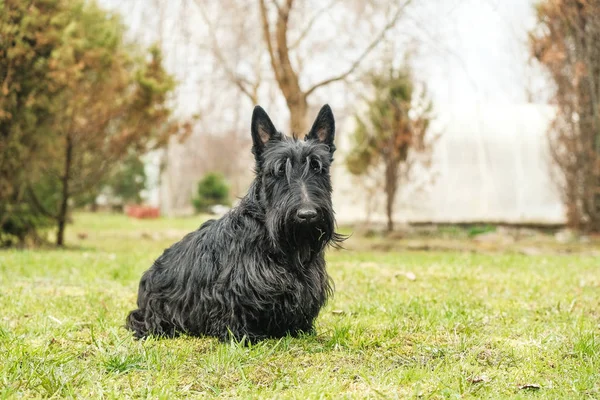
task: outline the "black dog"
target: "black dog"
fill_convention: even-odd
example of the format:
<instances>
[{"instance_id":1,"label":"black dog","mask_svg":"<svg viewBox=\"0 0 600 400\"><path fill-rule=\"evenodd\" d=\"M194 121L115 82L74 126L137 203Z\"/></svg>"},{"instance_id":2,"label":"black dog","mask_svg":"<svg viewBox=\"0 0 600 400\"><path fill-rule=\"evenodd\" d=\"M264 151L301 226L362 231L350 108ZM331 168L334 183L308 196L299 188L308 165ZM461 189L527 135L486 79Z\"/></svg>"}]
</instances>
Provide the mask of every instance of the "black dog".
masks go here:
<instances>
[{"instance_id":1,"label":"black dog","mask_svg":"<svg viewBox=\"0 0 600 400\"><path fill-rule=\"evenodd\" d=\"M149 335L172 336L182 333L197 336L205 335L219 337L222 341L229 339L256 341L267 338L314 332L314 321L332 291L330 280L325 268L324 251L328 244L338 245L344 238L334 231L335 221L331 198L330 166L333 160L335 123L331 109L325 104L304 141L287 137L276 130L265 111L258 106L254 109L251 128L256 177L240 204L218 220L210 220L165 251L141 278L136 309L128 315L126 326L140 339Z\"/></svg>"}]
</instances>

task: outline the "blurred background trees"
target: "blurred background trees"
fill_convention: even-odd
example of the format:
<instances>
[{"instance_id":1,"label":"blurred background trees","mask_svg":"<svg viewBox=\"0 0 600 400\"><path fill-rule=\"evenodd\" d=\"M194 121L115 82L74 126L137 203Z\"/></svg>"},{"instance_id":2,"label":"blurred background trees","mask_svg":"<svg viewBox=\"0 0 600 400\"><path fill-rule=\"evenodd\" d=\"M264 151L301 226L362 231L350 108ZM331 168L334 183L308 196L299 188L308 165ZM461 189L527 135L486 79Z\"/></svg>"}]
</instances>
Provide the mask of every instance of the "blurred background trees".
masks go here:
<instances>
[{"instance_id":1,"label":"blurred background trees","mask_svg":"<svg viewBox=\"0 0 600 400\"><path fill-rule=\"evenodd\" d=\"M577 230L600 232L600 24L600 0L545 0L536 5L537 17L537 25L530 35L530 44L533 55L543 66L550 76L555 88L553 101L556 106L556 116L548 136L552 159L558 169L558 186L567 211L568 224Z\"/></svg>"},{"instance_id":2,"label":"blurred background trees","mask_svg":"<svg viewBox=\"0 0 600 400\"><path fill-rule=\"evenodd\" d=\"M356 115L356 128L353 134L353 146L346 160L346 166L351 174L362 176L370 173L381 176L381 187L385 194L385 207L388 233L394 230L393 214L397 191L401 183L410 179L411 168L418 159L412 154L430 155L434 141L428 129L432 118L432 105L423 86L419 90L409 66L406 62L402 67L398 68L391 65L384 69L370 74L368 78L373 94L372 98L368 101L365 116Z\"/></svg>"},{"instance_id":3,"label":"blurred background trees","mask_svg":"<svg viewBox=\"0 0 600 400\"><path fill-rule=\"evenodd\" d=\"M128 0L35 0L28 2L5 0L0 2L0 241L6 244L41 242L50 226L60 245L73 207L94 206L106 200L115 207L144 201L170 215L190 215L199 204L199 182L212 171L221 175L228 188L228 200L243 195L252 176L248 123L253 105L260 104L269 110L278 129L302 135L321 104L330 102L336 114L338 161L333 169L334 203L341 223L354 223L372 218L392 231L400 222L451 222L564 223L582 232L599 231L600 211L600 65L596 40L599 35L598 0L522 1L463 0L415 1L407 0L304 0ZM560 197L550 185L549 163L555 165ZM549 138L550 163L539 143Z\"/></svg>"},{"instance_id":4,"label":"blurred background trees","mask_svg":"<svg viewBox=\"0 0 600 400\"><path fill-rule=\"evenodd\" d=\"M108 190L110 194L118 199L122 205L129 203L138 204L142 202L142 192L146 189L147 177L144 167L144 163L138 154L132 153L125 158L118 166L109 177L104 187Z\"/></svg>"},{"instance_id":5,"label":"blurred background trees","mask_svg":"<svg viewBox=\"0 0 600 400\"><path fill-rule=\"evenodd\" d=\"M161 156L164 169L160 176L160 207L170 215L191 213L190 200L195 194L197 183L207 171L221 171L230 184L233 198L243 195L251 178L247 125L253 105L260 103L271 112L277 127L285 132L303 134L315 111L325 102L335 103L336 114L343 125L344 117L352 113L353 102L358 96L351 88L380 56L385 42L405 42L412 29L401 24L411 1L397 0L391 2L375 0L329 1L250 1L162 0L121 2L110 0L102 0L129 15L132 24L137 25L135 33L149 41L157 39L170 54L171 70L176 71L183 85L179 87L178 111L182 113L199 112L203 117L183 146L173 142Z\"/></svg>"},{"instance_id":6,"label":"blurred background trees","mask_svg":"<svg viewBox=\"0 0 600 400\"><path fill-rule=\"evenodd\" d=\"M115 165L92 189L74 197L74 207L86 207L93 212L98 211L100 205L98 201L104 199L104 206L109 206L111 209L123 211L125 204L139 204L143 202L143 194L147 189L147 184L148 178L145 169L145 164L140 155L132 152L128 155L120 162Z\"/></svg>"},{"instance_id":7,"label":"blurred background trees","mask_svg":"<svg viewBox=\"0 0 600 400\"><path fill-rule=\"evenodd\" d=\"M0 2L0 22L2 37L0 44L0 220L3 242L15 240L23 241L27 236L35 237L36 227L48 223L45 217L34 212L32 205L26 201L29 182L38 178L42 171L35 160L45 158L45 149L51 145L53 139L50 120L57 107L52 102L53 96L61 89L53 80L52 53L61 46L61 34L70 22L68 18L55 18L65 11L63 5L58 1L49 1L42 3L37 7L31 7L29 3L13 0Z\"/></svg>"},{"instance_id":8,"label":"blurred background trees","mask_svg":"<svg viewBox=\"0 0 600 400\"><path fill-rule=\"evenodd\" d=\"M167 100L175 85L173 78L163 69L161 51L154 46L146 53L123 41L124 29L119 18L88 2L71 0L49 0L29 3L7 1L4 6L2 30L9 33L11 40L2 40L0 52L0 76L4 76L5 97L0 106L0 130L2 134L2 225L12 227L3 231L22 241L28 236L35 236L38 225L35 221L56 224L56 245L64 245L64 232L73 198L96 190L108 175L117 169L128 156L145 153L152 149L164 146L170 136L183 132L185 127L172 120Z\"/></svg>"}]
</instances>

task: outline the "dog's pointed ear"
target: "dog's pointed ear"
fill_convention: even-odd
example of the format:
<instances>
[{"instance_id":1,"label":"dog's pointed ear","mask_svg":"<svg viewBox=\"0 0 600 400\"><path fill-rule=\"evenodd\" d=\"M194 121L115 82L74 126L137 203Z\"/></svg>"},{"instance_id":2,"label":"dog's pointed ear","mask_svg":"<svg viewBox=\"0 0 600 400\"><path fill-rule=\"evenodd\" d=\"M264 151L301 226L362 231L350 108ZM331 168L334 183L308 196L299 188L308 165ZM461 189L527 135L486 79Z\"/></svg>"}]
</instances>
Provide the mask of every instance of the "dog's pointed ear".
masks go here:
<instances>
[{"instance_id":1,"label":"dog's pointed ear","mask_svg":"<svg viewBox=\"0 0 600 400\"><path fill-rule=\"evenodd\" d=\"M335 123L333 114L330 107L327 103L321 109L310 130L305 139L306 140L315 140L328 145L332 151L335 150L334 144L335 130Z\"/></svg>"},{"instance_id":2,"label":"dog's pointed ear","mask_svg":"<svg viewBox=\"0 0 600 400\"><path fill-rule=\"evenodd\" d=\"M269 140L281 138L279 134L264 109L257 105L254 109L252 117L251 128L251 133L253 142L253 146L252 150L256 157L260 156L266 144Z\"/></svg>"}]
</instances>

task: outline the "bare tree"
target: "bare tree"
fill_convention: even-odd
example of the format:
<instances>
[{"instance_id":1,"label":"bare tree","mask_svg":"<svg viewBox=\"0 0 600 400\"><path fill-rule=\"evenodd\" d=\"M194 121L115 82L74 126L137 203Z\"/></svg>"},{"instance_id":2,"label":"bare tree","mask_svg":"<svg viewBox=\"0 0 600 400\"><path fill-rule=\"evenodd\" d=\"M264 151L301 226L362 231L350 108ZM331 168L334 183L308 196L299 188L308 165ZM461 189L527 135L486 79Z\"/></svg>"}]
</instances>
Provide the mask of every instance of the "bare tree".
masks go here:
<instances>
[{"instance_id":1,"label":"bare tree","mask_svg":"<svg viewBox=\"0 0 600 400\"><path fill-rule=\"evenodd\" d=\"M585 231L600 232L600 48L597 43L600 38L600 0L546 0L537 5L538 26L531 32L530 43L533 55L549 73L555 86L554 102L558 108L556 118L549 132L550 150L554 161L560 172L559 186L567 212L568 223L571 227Z\"/></svg>"},{"instance_id":2,"label":"bare tree","mask_svg":"<svg viewBox=\"0 0 600 400\"><path fill-rule=\"evenodd\" d=\"M227 17L220 18L213 2L194 0L208 29L212 53L227 78L251 103L258 103L261 92L261 86L268 78L273 79L279 93L284 99L290 114L290 132L301 133L306 131L310 97L318 90L334 83L344 81L358 72L361 66L396 25L411 0L400 0L389 2L358 0L346 2L331 0L324 3L315 1L299 2L292 0L257 0L250 2L228 0L219 4L222 10L227 8ZM331 65L333 72L313 74L304 67L309 56L311 64ZM341 53L332 41L334 37L337 43L344 42L346 51ZM334 15L342 17L343 21L333 23ZM357 35L357 27L362 28L361 34ZM358 18L367 14L370 18ZM362 20L365 26L359 26Z\"/></svg>"}]
</instances>

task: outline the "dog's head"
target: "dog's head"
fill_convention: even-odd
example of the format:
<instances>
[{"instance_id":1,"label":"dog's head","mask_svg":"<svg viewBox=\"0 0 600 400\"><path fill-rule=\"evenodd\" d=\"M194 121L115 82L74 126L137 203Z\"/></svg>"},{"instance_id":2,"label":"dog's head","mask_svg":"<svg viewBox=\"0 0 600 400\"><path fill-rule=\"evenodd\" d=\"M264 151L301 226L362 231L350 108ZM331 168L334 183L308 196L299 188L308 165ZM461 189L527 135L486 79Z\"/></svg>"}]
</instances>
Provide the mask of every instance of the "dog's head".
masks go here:
<instances>
[{"instance_id":1,"label":"dog's head","mask_svg":"<svg viewBox=\"0 0 600 400\"><path fill-rule=\"evenodd\" d=\"M330 167L333 161L335 128L334 118L330 107L326 104L321 109L311 129L303 140L287 137L276 129L265 111L258 105L254 110L251 129L253 144L252 150L256 161L258 200L265 212L265 220L271 239L285 250L305 250L311 254L323 249L327 243L338 240L338 236L334 233L335 223L331 197Z\"/></svg>"}]
</instances>

